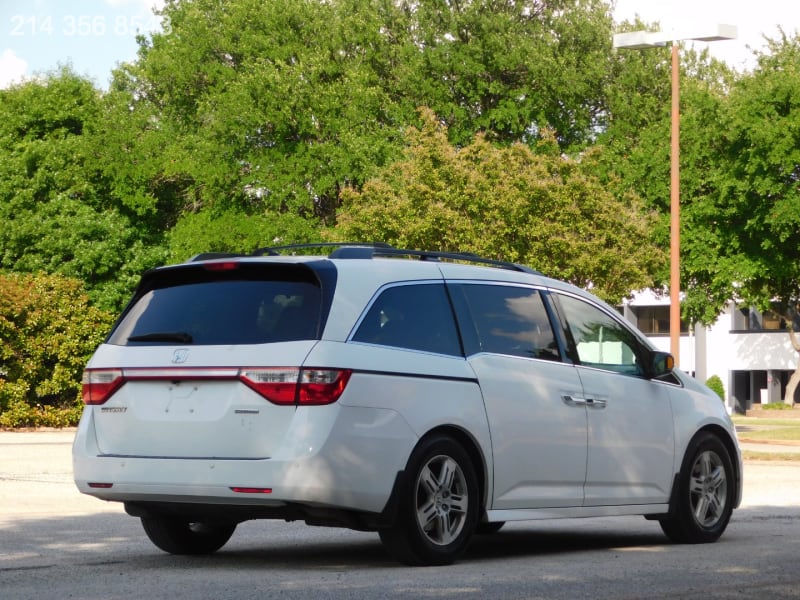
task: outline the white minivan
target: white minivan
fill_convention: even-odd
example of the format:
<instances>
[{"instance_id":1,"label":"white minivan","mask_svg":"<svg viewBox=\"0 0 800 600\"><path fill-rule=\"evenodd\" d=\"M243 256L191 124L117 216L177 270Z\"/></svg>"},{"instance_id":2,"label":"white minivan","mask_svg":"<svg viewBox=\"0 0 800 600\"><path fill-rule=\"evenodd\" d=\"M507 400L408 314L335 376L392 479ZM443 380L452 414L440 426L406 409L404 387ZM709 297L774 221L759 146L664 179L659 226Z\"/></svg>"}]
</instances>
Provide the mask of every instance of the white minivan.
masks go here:
<instances>
[{"instance_id":1,"label":"white minivan","mask_svg":"<svg viewBox=\"0 0 800 600\"><path fill-rule=\"evenodd\" d=\"M619 313L587 292L519 265L461 254L396 249L382 245L335 245L328 255L312 255L309 248L262 249L250 256L211 254L146 272L126 309L83 373L84 410L73 447L75 481L81 492L124 504L128 514L140 518L147 536L159 549L176 554L210 554L225 545L239 523L251 519L278 519L375 531L393 556L407 564L449 564L463 553L474 533L496 533L506 521L638 514L657 521L670 540L692 544L718 540L742 496L742 464L734 427L721 400L710 390L675 368L671 355L657 351Z\"/></svg>"}]
</instances>

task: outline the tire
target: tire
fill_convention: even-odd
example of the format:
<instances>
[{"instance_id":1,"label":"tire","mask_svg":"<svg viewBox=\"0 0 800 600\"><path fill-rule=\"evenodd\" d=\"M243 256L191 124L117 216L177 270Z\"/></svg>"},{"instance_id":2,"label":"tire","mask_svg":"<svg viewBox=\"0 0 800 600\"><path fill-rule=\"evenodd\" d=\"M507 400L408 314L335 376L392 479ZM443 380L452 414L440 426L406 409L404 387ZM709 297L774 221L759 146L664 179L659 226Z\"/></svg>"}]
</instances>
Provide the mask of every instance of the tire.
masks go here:
<instances>
[{"instance_id":1,"label":"tire","mask_svg":"<svg viewBox=\"0 0 800 600\"><path fill-rule=\"evenodd\" d=\"M491 535L496 533L500 531L505 524L502 520L498 522L481 522L477 523L475 531L476 535Z\"/></svg>"},{"instance_id":2,"label":"tire","mask_svg":"<svg viewBox=\"0 0 800 600\"><path fill-rule=\"evenodd\" d=\"M379 531L381 540L391 555L403 563L411 565L443 565L452 563L464 552L475 529L479 512L479 496L476 472L468 455L458 443L446 436L436 435L423 440L413 452L406 469L406 475L401 484L397 519L393 526Z\"/></svg>"},{"instance_id":3,"label":"tire","mask_svg":"<svg viewBox=\"0 0 800 600\"><path fill-rule=\"evenodd\" d=\"M143 517L141 521L146 534L153 544L167 553L182 555L201 555L213 553L225 545L236 529L237 523L213 521L193 522L163 517Z\"/></svg>"},{"instance_id":4,"label":"tire","mask_svg":"<svg viewBox=\"0 0 800 600\"><path fill-rule=\"evenodd\" d=\"M729 452L717 436L705 432L690 444L679 475L677 495L670 516L660 520L661 528L670 540L677 543L708 543L716 541L726 529L732 513L734 500L735 484L734 472Z\"/></svg>"}]
</instances>

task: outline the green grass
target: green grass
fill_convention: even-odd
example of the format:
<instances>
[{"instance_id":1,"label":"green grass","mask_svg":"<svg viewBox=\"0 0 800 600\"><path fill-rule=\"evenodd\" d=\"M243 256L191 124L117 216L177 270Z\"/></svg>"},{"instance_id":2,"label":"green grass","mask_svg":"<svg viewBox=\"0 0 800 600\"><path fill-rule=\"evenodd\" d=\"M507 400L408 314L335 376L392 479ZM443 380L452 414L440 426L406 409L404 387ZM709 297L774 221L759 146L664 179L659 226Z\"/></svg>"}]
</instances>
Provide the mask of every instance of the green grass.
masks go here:
<instances>
[{"instance_id":1,"label":"green grass","mask_svg":"<svg viewBox=\"0 0 800 600\"><path fill-rule=\"evenodd\" d=\"M740 442L751 441L761 443L795 443L800 441L800 418L779 418L777 411L775 417L765 418L734 415L733 420L738 429ZM744 460L761 461L800 461L800 453L768 452L746 450L742 452Z\"/></svg>"},{"instance_id":2,"label":"green grass","mask_svg":"<svg viewBox=\"0 0 800 600\"><path fill-rule=\"evenodd\" d=\"M779 442L794 441L800 441L800 425L795 427L770 427L766 429L743 431L740 430L739 437L743 439L748 439L760 441L774 441Z\"/></svg>"},{"instance_id":3,"label":"green grass","mask_svg":"<svg viewBox=\"0 0 800 600\"><path fill-rule=\"evenodd\" d=\"M780 411L789 410L793 410L793 406L782 402L776 402L770 403L762 404L762 410L773 410Z\"/></svg>"},{"instance_id":4,"label":"green grass","mask_svg":"<svg viewBox=\"0 0 800 600\"><path fill-rule=\"evenodd\" d=\"M773 418L747 417L739 415L735 415L731 418L736 426L751 426L755 427L764 426L776 426L794 428L800 428L800 418L781 418L777 416Z\"/></svg>"}]
</instances>

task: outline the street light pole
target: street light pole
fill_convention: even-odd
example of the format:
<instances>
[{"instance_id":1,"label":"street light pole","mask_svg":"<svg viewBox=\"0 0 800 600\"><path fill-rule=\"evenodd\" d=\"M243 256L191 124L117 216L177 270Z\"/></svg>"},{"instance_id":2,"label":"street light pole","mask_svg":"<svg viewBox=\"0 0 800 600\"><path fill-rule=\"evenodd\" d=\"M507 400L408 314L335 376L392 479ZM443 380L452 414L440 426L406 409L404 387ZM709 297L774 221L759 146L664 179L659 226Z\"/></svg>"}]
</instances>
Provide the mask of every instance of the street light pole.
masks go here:
<instances>
[{"instance_id":1,"label":"street light pole","mask_svg":"<svg viewBox=\"0 0 800 600\"><path fill-rule=\"evenodd\" d=\"M708 30L678 33L673 31L640 31L615 34L613 40L613 48L636 49L662 47L671 41L671 138L670 161L670 343L670 351L678 366L680 358L680 143L679 42L684 40L711 41L735 39L737 35L737 27L719 24Z\"/></svg>"},{"instance_id":2,"label":"street light pole","mask_svg":"<svg viewBox=\"0 0 800 600\"><path fill-rule=\"evenodd\" d=\"M671 134L670 169L670 312L670 351L674 358L676 366L680 364L680 142L680 96L679 73L679 49L678 42L673 40L671 56Z\"/></svg>"}]
</instances>

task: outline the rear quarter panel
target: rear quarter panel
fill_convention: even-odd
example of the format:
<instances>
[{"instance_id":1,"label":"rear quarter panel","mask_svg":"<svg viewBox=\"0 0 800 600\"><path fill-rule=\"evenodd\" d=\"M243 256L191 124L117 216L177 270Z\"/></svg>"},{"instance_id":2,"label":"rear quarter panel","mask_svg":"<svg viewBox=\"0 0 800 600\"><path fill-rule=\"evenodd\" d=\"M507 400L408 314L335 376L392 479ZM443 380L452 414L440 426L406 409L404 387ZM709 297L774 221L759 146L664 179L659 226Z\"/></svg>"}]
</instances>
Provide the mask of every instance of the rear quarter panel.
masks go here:
<instances>
[{"instance_id":1,"label":"rear quarter panel","mask_svg":"<svg viewBox=\"0 0 800 600\"><path fill-rule=\"evenodd\" d=\"M388 458L398 470L405 468L408 459L418 441L429 432L440 427L454 427L466 434L474 443L485 463L479 467L489 476L487 489L491 489L491 442L482 395L474 373L466 361L460 358L351 342L345 344L322 341L312 350L305 365L348 368L355 369L346 391L338 401L343 407L360 407L387 411L387 418L401 418L408 426L414 437L403 440L383 440L384 448L392 447L393 458ZM382 452L381 441L377 439L375 451Z\"/></svg>"}]
</instances>

